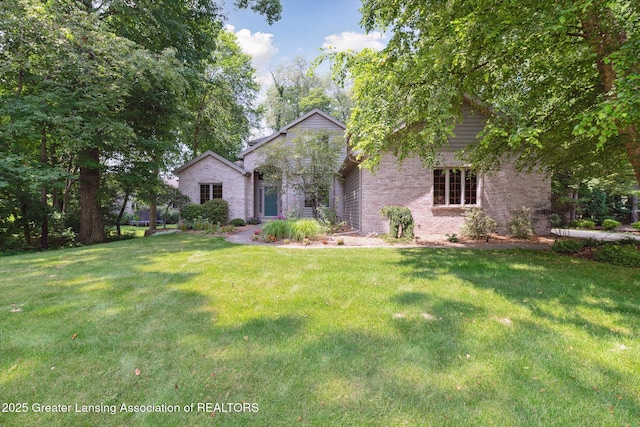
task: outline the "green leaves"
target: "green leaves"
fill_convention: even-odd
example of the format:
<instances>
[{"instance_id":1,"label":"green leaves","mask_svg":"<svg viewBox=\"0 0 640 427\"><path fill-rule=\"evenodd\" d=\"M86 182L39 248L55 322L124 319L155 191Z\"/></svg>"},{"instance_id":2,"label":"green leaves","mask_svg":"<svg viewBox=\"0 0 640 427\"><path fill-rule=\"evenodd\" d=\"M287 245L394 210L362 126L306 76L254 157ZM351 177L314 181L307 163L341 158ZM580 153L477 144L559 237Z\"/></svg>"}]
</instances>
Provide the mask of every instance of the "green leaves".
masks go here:
<instances>
[{"instance_id":1,"label":"green leaves","mask_svg":"<svg viewBox=\"0 0 640 427\"><path fill-rule=\"evenodd\" d=\"M374 167L382 155L389 150L403 158L416 153L431 163L434 153L446 140L460 116L459 107L465 94L475 97L487 106L492 116L483 140L466 150L467 159L481 169L493 167L508 155L518 159L518 166L525 168L545 167L551 169L566 167L606 173L608 164L619 164L620 157L633 164L640 181L640 161L625 153L640 151L637 135L640 119L639 37L640 20L637 5L621 0L604 3L584 0L540 3L533 1L503 2L498 5L488 0L473 2L438 2L378 0L364 0L362 9L364 26L369 30L390 30L393 38L382 52L367 51L325 55L333 61L333 75L339 79L353 78L356 105L348 122L348 132L356 149L366 160L366 165Z\"/></svg>"}]
</instances>

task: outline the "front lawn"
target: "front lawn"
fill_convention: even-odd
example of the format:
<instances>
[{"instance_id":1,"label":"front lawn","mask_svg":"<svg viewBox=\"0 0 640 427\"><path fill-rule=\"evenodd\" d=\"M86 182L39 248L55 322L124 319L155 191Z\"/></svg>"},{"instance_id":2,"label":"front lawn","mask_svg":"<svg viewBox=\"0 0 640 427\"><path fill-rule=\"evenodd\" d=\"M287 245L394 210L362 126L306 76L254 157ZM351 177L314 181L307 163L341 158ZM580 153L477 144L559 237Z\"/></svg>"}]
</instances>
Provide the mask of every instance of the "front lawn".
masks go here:
<instances>
[{"instance_id":1,"label":"front lawn","mask_svg":"<svg viewBox=\"0 0 640 427\"><path fill-rule=\"evenodd\" d=\"M231 245L220 238L182 233L58 251L0 258L0 424L13 426L68 425L378 425L524 426L535 425L636 425L640 415L640 275L637 269L611 266L542 252L415 248L292 248Z\"/></svg>"}]
</instances>

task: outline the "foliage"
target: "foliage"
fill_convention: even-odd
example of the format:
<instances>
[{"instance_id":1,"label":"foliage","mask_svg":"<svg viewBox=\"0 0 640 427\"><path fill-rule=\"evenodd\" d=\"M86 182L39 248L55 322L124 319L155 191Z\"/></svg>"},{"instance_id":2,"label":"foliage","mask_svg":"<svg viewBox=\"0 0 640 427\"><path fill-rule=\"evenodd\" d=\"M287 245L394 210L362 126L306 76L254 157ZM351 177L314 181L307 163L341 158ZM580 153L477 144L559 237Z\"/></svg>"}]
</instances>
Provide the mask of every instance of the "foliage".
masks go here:
<instances>
[{"instance_id":1,"label":"foliage","mask_svg":"<svg viewBox=\"0 0 640 427\"><path fill-rule=\"evenodd\" d=\"M256 225L261 223L261 221L259 217L251 217L246 220L247 224Z\"/></svg>"},{"instance_id":2,"label":"foliage","mask_svg":"<svg viewBox=\"0 0 640 427\"><path fill-rule=\"evenodd\" d=\"M496 169L504 160L514 160L521 168L536 168L542 165L552 171L571 169L582 175L606 175L612 171L633 169L636 181L640 182L640 140L637 136L640 122L639 58L640 54L640 13L637 2L623 0L603 1L581 0L503 2L498 5L490 0L442 2L379 0L363 0L362 22L367 31L380 30L393 34L383 51L329 52L325 55L333 60L335 76L340 79L352 78L356 105L348 122L348 132L355 147L367 166L376 166L389 149L402 159L415 153L432 163L435 153L449 139L460 117L464 98L490 116L481 139L463 153L479 170Z\"/></svg>"},{"instance_id":3,"label":"foliage","mask_svg":"<svg viewBox=\"0 0 640 427\"><path fill-rule=\"evenodd\" d=\"M203 231L208 234L214 234L222 231L219 223L214 223L204 218L200 217L192 220L184 220L180 226L181 231L193 230L198 231Z\"/></svg>"},{"instance_id":4,"label":"foliage","mask_svg":"<svg viewBox=\"0 0 640 427\"><path fill-rule=\"evenodd\" d=\"M184 129L184 141L187 147L185 160L193 158L210 149L230 160L235 160L235 156L241 151L243 141L248 138L250 126L258 122L258 111L252 106L259 89L256 79L256 73L251 64L251 57L242 52L234 34L228 31L220 31L216 39L216 49L211 51L207 67L198 77L198 85L193 87L187 99L188 116Z\"/></svg>"},{"instance_id":5,"label":"foliage","mask_svg":"<svg viewBox=\"0 0 640 427\"><path fill-rule=\"evenodd\" d=\"M384 206L379 213L380 215L389 219L390 238L406 238L411 239L413 236L414 223L412 214L409 208L397 206Z\"/></svg>"},{"instance_id":6,"label":"foliage","mask_svg":"<svg viewBox=\"0 0 640 427\"><path fill-rule=\"evenodd\" d=\"M183 219L192 222L201 219L212 224L225 225L228 219L228 201L221 199L214 199L201 204L189 204L184 206L181 210L180 214Z\"/></svg>"},{"instance_id":7,"label":"foliage","mask_svg":"<svg viewBox=\"0 0 640 427\"><path fill-rule=\"evenodd\" d=\"M317 220L308 218L301 218L292 220L278 219L266 222L260 233L264 240L268 242L272 242L284 239L290 239L296 241L303 241L306 239L315 239L323 232L323 228Z\"/></svg>"},{"instance_id":8,"label":"foliage","mask_svg":"<svg viewBox=\"0 0 640 427\"><path fill-rule=\"evenodd\" d=\"M262 236L273 236L277 239L282 239L291 237L291 222L284 220L280 220L276 219L268 222L263 226L262 231Z\"/></svg>"},{"instance_id":9,"label":"foliage","mask_svg":"<svg viewBox=\"0 0 640 427\"><path fill-rule=\"evenodd\" d=\"M511 212L511 218L507 225L507 233L515 238L524 239L530 239L533 233L533 224L531 212L530 208L523 207L512 211Z\"/></svg>"},{"instance_id":10,"label":"foliage","mask_svg":"<svg viewBox=\"0 0 640 427\"><path fill-rule=\"evenodd\" d=\"M293 240L298 241L302 241L305 239L314 239L318 237L323 231L322 226L314 219L307 218L303 218L290 222L290 233L289 237Z\"/></svg>"},{"instance_id":11,"label":"foliage","mask_svg":"<svg viewBox=\"0 0 640 427\"><path fill-rule=\"evenodd\" d=\"M192 221L198 218L203 217L204 214L202 205L198 204L188 204L183 206L180 212L180 216L184 219L188 221Z\"/></svg>"},{"instance_id":12,"label":"foliage","mask_svg":"<svg viewBox=\"0 0 640 427\"><path fill-rule=\"evenodd\" d=\"M235 37L222 29L223 15L220 2L204 0L77 1L5 0L0 3L0 159L0 196L13 209L0 204L0 235L21 233L26 246L46 249L49 245L49 225L55 212L79 233L77 239L87 244L104 240L107 221L116 198L140 197L155 211L161 197L160 174L174 167L181 154L198 144L203 148L214 146L225 155L237 152L240 140L249 130L252 100L257 88L249 58L241 53ZM234 5L264 14L270 23L280 18L281 5L278 0L237 0ZM17 165L26 170L10 180L2 180ZM214 142L202 135L219 137ZM9 218L15 219L9 228Z\"/></svg>"},{"instance_id":13,"label":"foliage","mask_svg":"<svg viewBox=\"0 0 640 427\"><path fill-rule=\"evenodd\" d=\"M465 212L464 216L465 220L461 230L462 234L474 240L488 239L490 234L495 232L497 227L497 223L480 209L474 208Z\"/></svg>"},{"instance_id":14,"label":"foliage","mask_svg":"<svg viewBox=\"0 0 640 427\"><path fill-rule=\"evenodd\" d=\"M229 205L227 201L223 199L214 199L208 201L201 205L202 207L202 214L203 218L214 224L225 225L228 221L229 209Z\"/></svg>"},{"instance_id":15,"label":"foliage","mask_svg":"<svg viewBox=\"0 0 640 427\"><path fill-rule=\"evenodd\" d=\"M621 224L620 222L612 219L605 219L602 223L602 227L606 230L614 230L622 225Z\"/></svg>"},{"instance_id":16,"label":"foliage","mask_svg":"<svg viewBox=\"0 0 640 427\"><path fill-rule=\"evenodd\" d=\"M230 222L229 220L229 224L235 227L245 226L246 225L246 221L240 218L233 218Z\"/></svg>"},{"instance_id":17,"label":"foliage","mask_svg":"<svg viewBox=\"0 0 640 427\"><path fill-rule=\"evenodd\" d=\"M576 227L582 229L586 229L591 230L595 229L595 222L590 220L583 219L576 221Z\"/></svg>"},{"instance_id":18,"label":"foliage","mask_svg":"<svg viewBox=\"0 0 640 427\"><path fill-rule=\"evenodd\" d=\"M636 222L632 224L630 225L635 229L640 230L640 222Z\"/></svg>"},{"instance_id":19,"label":"foliage","mask_svg":"<svg viewBox=\"0 0 640 427\"><path fill-rule=\"evenodd\" d=\"M309 72L309 64L304 57L299 56L288 62L283 63L272 73L273 83L267 90L265 102L262 106L266 112L266 120L268 125L272 130L276 131L306 113L317 108L343 121L347 118L352 104L349 94L341 87L332 82L330 78L322 78Z\"/></svg>"},{"instance_id":20,"label":"foliage","mask_svg":"<svg viewBox=\"0 0 640 427\"><path fill-rule=\"evenodd\" d=\"M551 248L552 252L567 254L574 254L580 251L585 245L583 241L574 239L558 239L554 241L554 242Z\"/></svg>"},{"instance_id":21,"label":"foliage","mask_svg":"<svg viewBox=\"0 0 640 427\"><path fill-rule=\"evenodd\" d=\"M558 215L562 215L555 224L563 225L581 216L593 219L597 222L601 222L605 219L610 218L623 222L627 221L633 207L633 199L638 196L633 177L617 173L612 174L606 178L584 180L571 172L555 173L552 180L552 210Z\"/></svg>"},{"instance_id":22,"label":"foliage","mask_svg":"<svg viewBox=\"0 0 640 427\"><path fill-rule=\"evenodd\" d=\"M640 245L636 242L633 244L607 244L594 249L593 254L594 260L616 265L640 268Z\"/></svg>"},{"instance_id":23,"label":"foliage","mask_svg":"<svg viewBox=\"0 0 640 427\"><path fill-rule=\"evenodd\" d=\"M326 202L329 190L334 182L341 157L345 150L343 135L339 132L324 130L305 130L297 133L293 141L274 141L262 148L264 157L260 168L266 181L277 183L281 188L284 181L297 194L309 199L311 205L314 218L318 218L319 211Z\"/></svg>"},{"instance_id":24,"label":"foliage","mask_svg":"<svg viewBox=\"0 0 640 427\"><path fill-rule=\"evenodd\" d=\"M453 233L455 234L446 234L447 240L448 241L452 243L455 243L459 242L459 238L458 238L457 234Z\"/></svg>"}]
</instances>

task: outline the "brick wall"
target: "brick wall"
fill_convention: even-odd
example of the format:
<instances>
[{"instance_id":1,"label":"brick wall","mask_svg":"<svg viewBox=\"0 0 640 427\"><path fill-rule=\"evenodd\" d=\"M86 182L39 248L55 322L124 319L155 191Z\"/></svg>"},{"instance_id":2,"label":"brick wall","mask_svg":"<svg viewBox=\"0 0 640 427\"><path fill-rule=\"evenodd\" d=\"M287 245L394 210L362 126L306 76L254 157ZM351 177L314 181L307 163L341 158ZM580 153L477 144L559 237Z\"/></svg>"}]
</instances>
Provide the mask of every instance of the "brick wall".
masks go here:
<instances>
[{"instance_id":1,"label":"brick wall","mask_svg":"<svg viewBox=\"0 0 640 427\"><path fill-rule=\"evenodd\" d=\"M184 194L189 197L192 203L200 204L200 184L209 183L222 183L223 197L229 204L229 219L238 218L246 219L247 217L245 210L245 191L250 179L209 155L179 173L179 190Z\"/></svg>"},{"instance_id":2,"label":"brick wall","mask_svg":"<svg viewBox=\"0 0 640 427\"><path fill-rule=\"evenodd\" d=\"M464 208L454 207L434 206L432 198L433 182L433 169L427 169L419 158L415 157L406 160L399 166L392 155L386 155L375 174L365 170L362 174L362 191L361 196L362 216L361 233L366 234L371 232L388 233L388 219L380 217L378 213L383 206L390 205L404 206L410 209L414 218L416 235L460 233L460 229L464 221ZM522 206L536 210L549 207L551 186L549 178L541 174L518 174L508 163L501 171L479 176L480 204L484 211L500 224L499 232L504 232L504 227L510 218L510 211ZM464 164L456 160L453 152L444 152L439 156L438 163L441 167L460 167ZM536 225L536 232L542 234L549 232L548 222L544 217Z\"/></svg>"}]
</instances>

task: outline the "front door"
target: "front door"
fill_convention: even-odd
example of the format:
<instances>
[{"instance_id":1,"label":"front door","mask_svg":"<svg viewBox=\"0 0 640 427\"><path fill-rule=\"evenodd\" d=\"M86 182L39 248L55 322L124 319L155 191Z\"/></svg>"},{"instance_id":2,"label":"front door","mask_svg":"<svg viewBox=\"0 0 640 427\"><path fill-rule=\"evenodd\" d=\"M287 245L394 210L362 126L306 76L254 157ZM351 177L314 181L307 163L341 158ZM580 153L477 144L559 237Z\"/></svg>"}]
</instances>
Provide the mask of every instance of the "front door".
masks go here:
<instances>
[{"instance_id":1,"label":"front door","mask_svg":"<svg viewBox=\"0 0 640 427\"><path fill-rule=\"evenodd\" d=\"M264 211L266 217L274 217L278 215L278 194L277 187L272 187L266 186L264 189Z\"/></svg>"}]
</instances>

